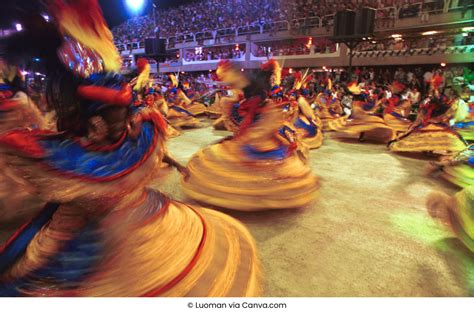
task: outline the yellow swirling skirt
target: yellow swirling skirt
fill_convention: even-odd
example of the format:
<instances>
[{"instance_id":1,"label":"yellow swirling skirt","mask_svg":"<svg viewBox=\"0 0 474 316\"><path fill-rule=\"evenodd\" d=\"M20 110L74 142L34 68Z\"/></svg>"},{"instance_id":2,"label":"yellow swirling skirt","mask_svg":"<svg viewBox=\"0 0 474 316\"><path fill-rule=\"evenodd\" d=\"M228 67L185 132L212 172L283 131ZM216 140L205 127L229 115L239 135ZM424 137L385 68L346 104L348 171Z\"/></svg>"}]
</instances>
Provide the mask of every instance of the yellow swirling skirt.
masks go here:
<instances>
[{"instance_id":1,"label":"yellow swirling skirt","mask_svg":"<svg viewBox=\"0 0 474 316\"><path fill-rule=\"evenodd\" d=\"M190 176L182 182L184 191L188 196L200 202L225 208L243 211L259 211L275 209L297 208L305 205L314 199L318 190L318 179L312 175L310 168L304 164L297 154L292 154L286 158L277 160L253 160L245 157L240 148L240 143L234 140L229 140L203 149L193 156L188 165Z\"/></svg>"},{"instance_id":2,"label":"yellow swirling skirt","mask_svg":"<svg viewBox=\"0 0 474 316\"><path fill-rule=\"evenodd\" d=\"M187 114L179 112L172 108L170 108L168 112L166 117L172 126L178 128L196 128L201 127L201 123L200 123L199 119Z\"/></svg>"},{"instance_id":3,"label":"yellow swirling skirt","mask_svg":"<svg viewBox=\"0 0 474 316\"><path fill-rule=\"evenodd\" d=\"M357 136L364 132L364 138L368 139L375 140L383 142L387 142L395 138L395 133L393 129L385 123L383 119L377 116L371 115L364 115L353 119L347 120L347 124L337 131L343 135L352 136Z\"/></svg>"},{"instance_id":4,"label":"yellow swirling skirt","mask_svg":"<svg viewBox=\"0 0 474 316\"><path fill-rule=\"evenodd\" d=\"M48 224L38 232L29 245L24 255L0 278L4 281L14 280L26 275L35 281L19 286L20 294L27 296L62 296L117 297L158 296L177 297L223 297L257 296L261 294L260 282L261 274L254 241L246 228L236 220L224 214L203 208L194 208L179 202L169 200L154 214L139 214L127 211L111 213L98 221L99 225L94 232L103 237L83 247L94 247L94 243L99 242L103 250L100 254L100 258L82 280L69 283L65 282L58 284L54 278L35 276L35 268L47 263L48 258L61 251L63 245L78 231L84 226L84 219L74 210L62 205ZM150 190L145 200L152 200L160 195ZM68 270L67 265L64 269L71 273L78 272ZM70 260L82 260L85 258L73 258Z\"/></svg>"},{"instance_id":5,"label":"yellow swirling skirt","mask_svg":"<svg viewBox=\"0 0 474 316\"><path fill-rule=\"evenodd\" d=\"M432 152L442 154L448 154L461 151L466 148L466 145L458 134L444 127L433 124L430 124L424 127L416 129L408 135L392 143L389 147L391 151L402 152Z\"/></svg>"},{"instance_id":6,"label":"yellow swirling skirt","mask_svg":"<svg viewBox=\"0 0 474 316\"><path fill-rule=\"evenodd\" d=\"M323 131L337 131L343 129L347 122L347 117L345 116L341 116L339 117L331 117L321 118Z\"/></svg>"},{"instance_id":7,"label":"yellow swirling skirt","mask_svg":"<svg viewBox=\"0 0 474 316\"><path fill-rule=\"evenodd\" d=\"M203 115L206 114L207 110L207 107L203 104L199 102L192 102L191 104L184 106L184 108L195 116Z\"/></svg>"},{"instance_id":8,"label":"yellow swirling skirt","mask_svg":"<svg viewBox=\"0 0 474 316\"><path fill-rule=\"evenodd\" d=\"M390 114L385 114L384 113L383 118L387 125L393 129L396 133L402 132L406 132L412 123L409 119L400 118L389 113Z\"/></svg>"}]
</instances>

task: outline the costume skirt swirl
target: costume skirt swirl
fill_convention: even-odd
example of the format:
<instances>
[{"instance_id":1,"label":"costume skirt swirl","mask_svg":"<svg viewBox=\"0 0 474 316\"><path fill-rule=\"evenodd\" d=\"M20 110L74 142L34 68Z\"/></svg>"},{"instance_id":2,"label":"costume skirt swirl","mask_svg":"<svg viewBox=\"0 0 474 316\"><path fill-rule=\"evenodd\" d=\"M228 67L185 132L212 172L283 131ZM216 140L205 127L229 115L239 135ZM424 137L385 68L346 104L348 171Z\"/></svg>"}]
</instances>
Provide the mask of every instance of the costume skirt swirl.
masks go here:
<instances>
[{"instance_id":1,"label":"costume skirt swirl","mask_svg":"<svg viewBox=\"0 0 474 316\"><path fill-rule=\"evenodd\" d=\"M254 241L243 225L227 215L203 208L196 208L166 198L154 191L147 191L142 203L132 210L111 213L98 220L88 221L81 217L81 213L67 205L60 206L49 222L34 235L23 254L0 274L0 296L101 296L112 297L133 296L216 296L255 296L260 294L259 280L260 272Z\"/></svg>"},{"instance_id":2,"label":"costume skirt swirl","mask_svg":"<svg viewBox=\"0 0 474 316\"><path fill-rule=\"evenodd\" d=\"M203 149L193 156L188 164L189 178L183 180L184 192L190 197L200 202L225 208L243 211L257 211L300 207L312 201L316 196L318 189L318 180L311 172L310 168L304 164L297 154L291 154L281 159L253 159L246 157L241 148L242 144L234 140L229 140Z\"/></svg>"},{"instance_id":3,"label":"costume skirt swirl","mask_svg":"<svg viewBox=\"0 0 474 316\"><path fill-rule=\"evenodd\" d=\"M427 152L444 153L448 154L461 151L466 148L466 144L460 135L454 131L445 127L433 124L430 124L424 127L417 128L394 142L390 146L390 150L400 152Z\"/></svg>"}]
</instances>

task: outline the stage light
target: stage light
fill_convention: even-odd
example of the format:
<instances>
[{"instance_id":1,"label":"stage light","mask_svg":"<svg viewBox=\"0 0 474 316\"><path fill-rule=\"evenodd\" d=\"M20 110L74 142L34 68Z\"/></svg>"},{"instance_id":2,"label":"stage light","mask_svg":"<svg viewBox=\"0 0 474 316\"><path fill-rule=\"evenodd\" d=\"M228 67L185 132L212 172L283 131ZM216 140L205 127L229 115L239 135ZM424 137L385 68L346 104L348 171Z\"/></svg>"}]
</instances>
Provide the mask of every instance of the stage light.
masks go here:
<instances>
[{"instance_id":1,"label":"stage light","mask_svg":"<svg viewBox=\"0 0 474 316\"><path fill-rule=\"evenodd\" d=\"M465 32L474 31L474 27L466 27L462 28L462 31Z\"/></svg>"},{"instance_id":2,"label":"stage light","mask_svg":"<svg viewBox=\"0 0 474 316\"><path fill-rule=\"evenodd\" d=\"M27 71L21 71L21 74L24 76L28 75L30 73Z\"/></svg>"},{"instance_id":3,"label":"stage light","mask_svg":"<svg viewBox=\"0 0 474 316\"><path fill-rule=\"evenodd\" d=\"M422 35L425 36L433 35L439 33L438 31L425 31L427 32L423 32Z\"/></svg>"},{"instance_id":4,"label":"stage light","mask_svg":"<svg viewBox=\"0 0 474 316\"><path fill-rule=\"evenodd\" d=\"M241 72L245 71L243 70L245 69L241 68Z\"/></svg>"},{"instance_id":5,"label":"stage light","mask_svg":"<svg viewBox=\"0 0 474 316\"><path fill-rule=\"evenodd\" d=\"M18 23L15 25L17 31L22 31L22 25Z\"/></svg>"},{"instance_id":6,"label":"stage light","mask_svg":"<svg viewBox=\"0 0 474 316\"><path fill-rule=\"evenodd\" d=\"M126 4L131 11L135 13L137 13L141 11L143 9L145 2L144 0L126 0Z\"/></svg>"},{"instance_id":7,"label":"stage light","mask_svg":"<svg viewBox=\"0 0 474 316\"><path fill-rule=\"evenodd\" d=\"M48 23L49 21L49 16L45 14L41 16L47 21Z\"/></svg>"},{"instance_id":8,"label":"stage light","mask_svg":"<svg viewBox=\"0 0 474 316\"><path fill-rule=\"evenodd\" d=\"M445 67L446 65L447 64L443 62L441 63L440 64L441 67Z\"/></svg>"},{"instance_id":9,"label":"stage light","mask_svg":"<svg viewBox=\"0 0 474 316\"><path fill-rule=\"evenodd\" d=\"M391 37L394 38L400 38L403 36L400 34L392 34Z\"/></svg>"}]
</instances>

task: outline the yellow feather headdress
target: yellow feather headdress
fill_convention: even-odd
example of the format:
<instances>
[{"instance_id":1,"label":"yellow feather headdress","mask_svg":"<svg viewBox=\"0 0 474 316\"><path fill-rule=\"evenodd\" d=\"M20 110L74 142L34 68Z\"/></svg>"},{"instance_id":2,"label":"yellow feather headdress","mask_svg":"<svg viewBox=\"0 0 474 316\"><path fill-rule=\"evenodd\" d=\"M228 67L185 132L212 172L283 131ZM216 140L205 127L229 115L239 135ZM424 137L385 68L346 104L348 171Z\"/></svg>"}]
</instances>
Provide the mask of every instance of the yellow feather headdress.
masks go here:
<instances>
[{"instance_id":1,"label":"yellow feather headdress","mask_svg":"<svg viewBox=\"0 0 474 316\"><path fill-rule=\"evenodd\" d=\"M119 71L121 67L121 58L113 42L113 36L106 24L97 0L76 0L72 1L58 0L47 0L49 10L54 17L62 33L73 38L81 44L97 53L102 59L104 63L106 71Z\"/></svg>"}]
</instances>

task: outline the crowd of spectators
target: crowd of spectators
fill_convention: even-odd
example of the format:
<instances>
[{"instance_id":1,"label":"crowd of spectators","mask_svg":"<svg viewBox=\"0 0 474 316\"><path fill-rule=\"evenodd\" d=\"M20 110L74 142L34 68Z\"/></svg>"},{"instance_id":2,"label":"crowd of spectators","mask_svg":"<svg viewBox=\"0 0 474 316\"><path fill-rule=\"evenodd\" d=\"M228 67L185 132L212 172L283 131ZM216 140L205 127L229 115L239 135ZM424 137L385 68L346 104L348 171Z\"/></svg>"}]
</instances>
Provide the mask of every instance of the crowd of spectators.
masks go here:
<instances>
[{"instance_id":1,"label":"crowd of spectators","mask_svg":"<svg viewBox=\"0 0 474 316\"><path fill-rule=\"evenodd\" d=\"M393 39L365 41L357 46L356 51L370 51L399 50L411 49L434 48L442 48L465 45L474 45L474 39L470 32L463 35L461 32L460 34L448 36L434 36L432 37L426 36L419 38L410 38L402 39L404 38Z\"/></svg>"},{"instance_id":2,"label":"crowd of spectators","mask_svg":"<svg viewBox=\"0 0 474 316\"><path fill-rule=\"evenodd\" d=\"M242 58L245 54L245 46L239 46L233 45L231 46L224 46L212 47L198 48L191 50L186 51L184 58L184 60L188 62L195 61L215 60L228 59L238 59Z\"/></svg>"},{"instance_id":3,"label":"crowd of spectators","mask_svg":"<svg viewBox=\"0 0 474 316\"><path fill-rule=\"evenodd\" d=\"M305 38L303 39L286 40L258 43L256 48L252 54L257 57L267 57L280 56L303 55L322 53L321 54L336 52L336 44L325 38L309 39Z\"/></svg>"},{"instance_id":4,"label":"crowd of spectators","mask_svg":"<svg viewBox=\"0 0 474 316\"><path fill-rule=\"evenodd\" d=\"M213 38L232 35L238 30L244 34L248 32L272 32L278 30L277 21L289 21L292 28L301 31L313 26L304 21L310 21L314 17L321 19L323 25L328 26L332 25L332 17L337 11L347 9L357 9L361 7L370 7L378 9L376 17L378 23L389 23L395 19L416 16L424 16L430 13L445 12L450 8L468 6L469 0L229 0L225 1L217 0L201 0L189 4L167 9L156 9L154 22L151 15L135 17L112 29L117 43L124 44L141 41L145 38L158 34L162 37L172 37L181 34L191 34L198 40L206 35Z\"/></svg>"}]
</instances>

